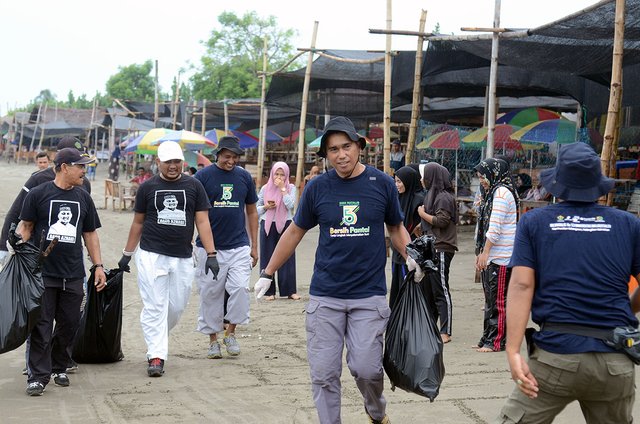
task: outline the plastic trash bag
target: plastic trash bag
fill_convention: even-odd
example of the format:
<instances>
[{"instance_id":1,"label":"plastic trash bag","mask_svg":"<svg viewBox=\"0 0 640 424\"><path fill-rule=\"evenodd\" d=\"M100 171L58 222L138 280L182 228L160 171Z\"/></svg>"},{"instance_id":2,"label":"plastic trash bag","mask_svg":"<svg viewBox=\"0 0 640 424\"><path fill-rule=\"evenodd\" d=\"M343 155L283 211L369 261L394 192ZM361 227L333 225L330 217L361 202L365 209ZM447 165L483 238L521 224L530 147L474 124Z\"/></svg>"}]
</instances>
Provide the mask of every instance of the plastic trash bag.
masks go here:
<instances>
[{"instance_id":1,"label":"plastic trash bag","mask_svg":"<svg viewBox=\"0 0 640 424\"><path fill-rule=\"evenodd\" d=\"M41 249L28 242L17 244L17 239L13 233L9 240L16 254L11 255L0 273L0 354L16 349L25 342L40 316L41 302L44 291L44 285L40 271L42 257L40 253Z\"/></svg>"},{"instance_id":2,"label":"plastic trash bag","mask_svg":"<svg viewBox=\"0 0 640 424\"><path fill-rule=\"evenodd\" d=\"M423 235L413 240L406 246L407 254L412 257L421 268L425 275L430 272L438 272L439 259L435 249L435 238L430 235Z\"/></svg>"},{"instance_id":3,"label":"plastic trash bag","mask_svg":"<svg viewBox=\"0 0 640 424\"><path fill-rule=\"evenodd\" d=\"M383 362L384 368L391 382L391 389L399 388L429 398L432 402L438 395L440 386L445 374L445 369L443 359L443 345L439 332L432 315L428 307L419 283L414 283L413 276L415 271L411 271L406 276L397 299L393 307L387 326L385 340L385 349Z\"/></svg>"},{"instance_id":4,"label":"plastic trash bag","mask_svg":"<svg viewBox=\"0 0 640 424\"><path fill-rule=\"evenodd\" d=\"M123 285L123 271L119 269L105 270L107 279L107 285L102 291L98 292L94 284L95 280L95 268L92 268L91 274L87 284L87 297L85 307L82 314L80 324L74 342L72 357L77 363L107 363L119 361L124 358L121 348L122 320Z\"/></svg>"}]
</instances>

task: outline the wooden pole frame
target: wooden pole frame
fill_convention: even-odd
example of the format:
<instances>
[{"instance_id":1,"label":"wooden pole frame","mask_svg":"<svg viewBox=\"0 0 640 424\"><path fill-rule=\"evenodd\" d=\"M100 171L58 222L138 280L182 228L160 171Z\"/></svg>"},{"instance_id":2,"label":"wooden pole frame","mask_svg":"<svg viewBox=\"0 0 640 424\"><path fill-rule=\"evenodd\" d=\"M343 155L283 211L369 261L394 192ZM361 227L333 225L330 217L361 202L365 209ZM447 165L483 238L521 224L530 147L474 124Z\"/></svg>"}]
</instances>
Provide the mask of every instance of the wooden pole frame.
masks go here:
<instances>
[{"instance_id":1,"label":"wooden pole frame","mask_svg":"<svg viewBox=\"0 0 640 424\"><path fill-rule=\"evenodd\" d=\"M295 184L299 185L302 180L303 176L305 161L305 140L306 118L308 103L309 88L311 76L311 71L313 63L313 51L310 51L309 53L305 75L303 90L299 130L298 151L298 160L296 168L296 179ZM314 27L312 36L311 49L315 49L319 21L314 21ZM299 192L297 196L301 196Z\"/></svg>"},{"instance_id":2,"label":"wooden pole frame","mask_svg":"<svg viewBox=\"0 0 640 424\"><path fill-rule=\"evenodd\" d=\"M265 111L266 107L265 103L266 95L266 84L268 61L267 53L268 43L267 35L263 40L263 71L260 76L262 80L261 83L261 94L260 113L259 136L258 152L256 176L256 189L259 190L262 185L262 177L264 165L264 155L266 148L266 130L267 124Z\"/></svg>"},{"instance_id":3,"label":"wooden pole frame","mask_svg":"<svg viewBox=\"0 0 640 424\"><path fill-rule=\"evenodd\" d=\"M391 142L390 137L391 111L391 58L392 36L391 34L386 34L384 74L384 88L383 111L383 167L385 173L391 175L390 160L390 146ZM392 0L386 0L386 30L392 30Z\"/></svg>"},{"instance_id":4,"label":"wooden pole frame","mask_svg":"<svg viewBox=\"0 0 640 424\"><path fill-rule=\"evenodd\" d=\"M497 83L498 61L499 42L500 32L493 32L492 37L492 45L490 69L489 90L488 114L487 118L488 122L487 141L487 157L493 157L494 153L495 122L496 120L496 99ZM495 0L494 20L493 27L498 29L500 25L500 18L501 0Z\"/></svg>"},{"instance_id":5,"label":"wooden pole frame","mask_svg":"<svg viewBox=\"0 0 640 424\"><path fill-rule=\"evenodd\" d=\"M157 126L159 118L159 91L158 72L159 74L158 67L158 60L155 60L155 68L154 91L154 128L157 128Z\"/></svg>"},{"instance_id":6,"label":"wooden pole frame","mask_svg":"<svg viewBox=\"0 0 640 424\"><path fill-rule=\"evenodd\" d=\"M41 129L38 146L37 151L40 152L41 150L44 138L45 131L44 126L44 122L45 120L48 107L48 103L45 103L45 107L44 109L42 118L43 126ZM27 158L27 164L29 160L27 156Z\"/></svg>"},{"instance_id":7,"label":"wooden pole frame","mask_svg":"<svg viewBox=\"0 0 640 424\"><path fill-rule=\"evenodd\" d=\"M418 36L414 73L414 81L412 103L412 109L410 125L406 153L406 163L408 164L412 162L413 156L413 152L416 140L417 122L422 113L421 90L422 54L424 37ZM422 10L419 25L419 32L424 32L424 30L427 14L427 10Z\"/></svg>"}]
</instances>

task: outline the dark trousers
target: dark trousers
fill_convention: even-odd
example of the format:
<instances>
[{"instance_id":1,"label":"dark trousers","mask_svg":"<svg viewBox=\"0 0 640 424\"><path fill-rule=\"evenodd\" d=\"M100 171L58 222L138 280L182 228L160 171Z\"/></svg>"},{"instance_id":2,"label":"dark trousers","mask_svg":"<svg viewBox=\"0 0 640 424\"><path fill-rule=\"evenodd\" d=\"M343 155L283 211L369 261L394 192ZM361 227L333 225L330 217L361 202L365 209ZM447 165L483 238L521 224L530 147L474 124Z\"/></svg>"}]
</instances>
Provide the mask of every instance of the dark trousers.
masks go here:
<instances>
[{"instance_id":1,"label":"dark trousers","mask_svg":"<svg viewBox=\"0 0 640 424\"><path fill-rule=\"evenodd\" d=\"M477 346L490 348L495 351L501 351L505 349L506 339L506 300L509 280L511 272L511 268L499 265L490 262L487 267L481 274L484 294L485 298L483 334Z\"/></svg>"},{"instance_id":2,"label":"dark trousers","mask_svg":"<svg viewBox=\"0 0 640 424\"><path fill-rule=\"evenodd\" d=\"M52 279L44 276L45 288L41 308L41 315L30 335L28 353L28 383L37 381L46 386L50 379L51 373L64 373L71 360L68 347L72 344L79 325L81 315L80 308L84 294L83 289L83 279L72 280Z\"/></svg>"},{"instance_id":3,"label":"dark trousers","mask_svg":"<svg viewBox=\"0 0 640 424\"><path fill-rule=\"evenodd\" d=\"M430 272L422 282L422 289L428 304L430 310L432 311L435 322L440 321L440 333L451 336L452 332L452 303L449 285L449 272L451 262L454 256L454 252L436 252L439 258L438 272Z\"/></svg>"},{"instance_id":4,"label":"dark trousers","mask_svg":"<svg viewBox=\"0 0 640 424\"><path fill-rule=\"evenodd\" d=\"M280 296L287 297L297 292L296 279L295 252L291 256L280 268L277 273L277 281L274 274L274 281L264 295L268 296L276 295L276 280L277 282ZM265 231L265 221L261 220L260 223L260 268L264 269L267 265L274 251L276 246L282 235L277 232L275 222L271 222L271 227L268 236ZM283 233L291 223L290 220L286 222Z\"/></svg>"},{"instance_id":5,"label":"dark trousers","mask_svg":"<svg viewBox=\"0 0 640 424\"><path fill-rule=\"evenodd\" d=\"M392 278L390 291L389 298L389 306L392 308L397 299L399 292L408 271L404 263L398 263L392 262Z\"/></svg>"}]
</instances>

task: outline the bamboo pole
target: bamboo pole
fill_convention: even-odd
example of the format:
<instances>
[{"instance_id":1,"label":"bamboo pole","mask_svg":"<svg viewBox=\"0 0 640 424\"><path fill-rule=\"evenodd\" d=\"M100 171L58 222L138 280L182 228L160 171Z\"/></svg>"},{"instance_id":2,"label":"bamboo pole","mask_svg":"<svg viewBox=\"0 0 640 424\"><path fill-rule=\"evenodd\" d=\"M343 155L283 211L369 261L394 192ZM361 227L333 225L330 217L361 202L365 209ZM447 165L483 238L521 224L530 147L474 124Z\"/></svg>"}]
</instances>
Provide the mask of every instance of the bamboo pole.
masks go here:
<instances>
[{"instance_id":1,"label":"bamboo pole","mask_svg":"<svg viewBox=\"0 0 640 424\"><path fill-rule=\"evenodd\" d=\"M31 151L33 147L33 143L36 135L36 131L40 122L40 118L43 105L42 101L41 100L38 110L36 121L31 139L30 145L28 150ZM22 152L19 152L20 156L22 155Z\"/></svg>"},{"instance_id":2,"label":"bamboo pole","mask_svg":"<svg viewBox=\"0 0 640 424\"><path fill-rule=\"evenodd\" d=\"M299 185L302 180L303 176L305 161L305 141L306 119L308 103L308 99L312 65L313 65L313 58L317 35L319 21L314 21L314 25L311 44L312 51L309 52L303 88L300 122L299 129L298 152L298 160L296 168L296 177L295 184ZM300 196L301 192L297 194Z\"/></svg>"},{"instance_id":3,"label":"bamboo pole","mask_svg":"<svg viewBox=\"0 0 640 424\"><path fill-rule=\"evenodd\" d=\"M497 81L498 61L499 39L499 33L495 32L492 35L492 46L490 70L489 91L488 123L487 140L487 157L493 157L494 153L495 119L496 121L496 91ZM495 0L494 20L493 25L494 28L499 28L500 22L500 16L501 0Z\"/></svg>"},{"instance_id":4,"label":"bamboo pole","mask_svg":"<svg viewBox=\"0 0 640 424\"><path fill-rule=\"evenodd\" d=\"M386 174L391 174L390 161L390 137L391 103L391 51L392 37L391 33L386 35L385 54L384 77L383 114L383 169ZM391 31L392 25L392 0L386 0L386 29Z\"/></svg>"},{"instance_id":5,"label":"bamboo pole","mask_svg":"<svg viewBox=\"0 0 640 424\"><path fill-rule=\"evenodd\" d=\"M224 98L223 103L224 126L225 134L229 136L229 118L228 113L227 98Z\"/></svg>"},{"instance_id":6,"label":"bamboo pole","mask_svg":"<svg viewBox=\"0 0 640 424\"><path fill-rule=\"evenodd\" d=\"M16 153L16 157L14 157L14 162L18 163L18 155L22 150L24 134L24 128L27 114L25 113L23 116L21 124L21 130L19 142L18 150Z\"/></svg>"},{"instance_id":7,"label":"bamboo pole","mask_svg":"<svg viewBox=\"0 0 640 424\"><path fill-rule=\"evenodd\" d=\"M179 71L177 76L175 93L173 106L172 117L172 129L176 131L177 121L177 112L179 99L180 89L180 80L181 72L183 71Z\"/></svg>"},{"instance_id":8,"label":"bamboo pole","mask_svg":"<svg viewBox=\"0 0 640 424\"><path fill-rule=\"evenodd\" d=\"M38 147L37 150L39 153L41 150L44 138L45 131L44 128L44 122L45 120L48 107L48 104L45 104L45 106L42 119L43 125L41 129ZM28 157L27 159L27 164L28 162Z\"/></svg>"},{"instance_id":9,"label":"bamboo pole","mask_svg":"<svg viewBox=\"0 0 640 424\"><path fill-rule=\"evenodd\" d=\"M266 35L263 40L263 71L261 75L262 82L261 89L260 118L259 129L259 141L258 150L256 184L256 189L259 190L262 184L262 177L264 165L264 154L266 147L266 139L265 135L266 131L265 103L266 95L267 59L267 53L268 41Z\"/></svg>"},{"instance_id":10,"label":"bamboo pole","mask_svg":"<svg viewBox=\"0 0 640 424\"><path fill-rule=\"evenodd\" d=\"M157 124L159 119L159 94L158 71L158 60L155 60L155 68L154 91L154 128L157 128Z\"/></svg>"},{"instance_id":11,"label":"bamboo pole","mask_svg":"<svg viewBox=\"0 0 640 424\"><path fill-rule=\"evenodd\" d=\"M204 100L203 101L202 111L201 126L201 135L203 135L204 137L206 130L206 103L207 103L206 99Z\"/></svg>"},{"instance_id":12,"label":"bamboo pole","mask_svg":"<svg viewBox=\"0 0 640 424\"><path fill-rule=\"evenodd\" d=\"M616 129L620 108L622 96L622 68L624 41L625 9L625 0L616 0L615 18L611 84L609 102L603 145L601 156L601 163L602 171L605 176L615 176L615 166L612 165L616 157L618 133ZM611 205L613 199L610 194L607 198L607 205Z\"/></svg>"},{"instance_id":13,"label":"bamboo pole","mask_svg":"<svg viewBox=\"0 0 640 424\"><path fill-rule=\"evenodd\" d=\"M412 163L413 155L413 150L415 145L417 128L417 121L421 113L421 79L422 63L423 37L419 36L418 38L415 62L414 75L414 81L412 103L412 109L406 154L406 164ZM427 14L427 10L422 10L419 25L419 32L423 32L424 30Z\"/></svg>"},{"instance_id":14,"label":"bamboo pole","mask_svg":"<svg viewBox=\"0 0 640 424\"><path fill-rule=\"evenodd\" d=\"M193 132L194 132L195 128L196 115L195 114L196 106L196 102L197 101L193 100L191 106L191 117L189 130Z\"/></svg>"},{"instance_id":15,"label":"bamboo pole","mask_svg":"<svg viewBox=\"0 0 640 424\"><path fill-rule=\"evenodd\" d=\"M89 142L93 125L95 117L97 104L97 96L94 96L93 103L90 125L87 131L86 139L87 143ZM97 144L97 139L96 142Z\"/></svg>"}]
</instances>

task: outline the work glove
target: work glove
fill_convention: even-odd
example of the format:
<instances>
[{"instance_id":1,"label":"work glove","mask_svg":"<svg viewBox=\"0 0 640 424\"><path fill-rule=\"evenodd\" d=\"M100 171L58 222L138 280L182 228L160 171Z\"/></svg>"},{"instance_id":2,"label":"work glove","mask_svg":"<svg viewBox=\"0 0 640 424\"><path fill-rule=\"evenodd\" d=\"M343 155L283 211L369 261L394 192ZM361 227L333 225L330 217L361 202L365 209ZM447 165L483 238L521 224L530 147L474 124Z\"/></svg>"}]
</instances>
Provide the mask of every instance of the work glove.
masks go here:
<instances>
[{"instance_id":1,"label":"work glove","mask_svg":"<svg viewBox=\"0 0 640 424\"><path fill-rule=\"evenodd\" d=\"M132 256L123 255L118 263L118 267L121 271L130 272L130 268L129 263L131 260Z\"/></svg>"},{"instance_id":2,"label":"work glove","mask_svg":"<svg viewBox=\"0 0 640 424\"><path fill-rule=\"evenodd\" d=\"M414 277L414 281L417 282L423 281L422 280L424 276L424 273L421 268L417 263L412 257L408 255L407 257L406 264L407 268L410 272L415 270Z\"/></svg>"},{"instance_id":3,"label":"work glove","mask_svg":"<svg viewBox=\"0 0 640 424\"><path fill-rule=\"evenodd\" d=\"M254 289L256 301L259 301L270 287L273 281L273 276L268 274L263 271L260 276L259 280L257 282L254 286Z\"/></svg>"},{"instance_id":4,"label":"work glove","mask_svg":"<svg viewBox=\"0 0 640 424\"><path fill-rule=\"evenodd\" d=\"M208 256L205 263L205 272L207 275L210 270L212 274L214 279L217 279L217 276L220 268L217 260L216 256Z\"/></svg>"}]
</instances>

